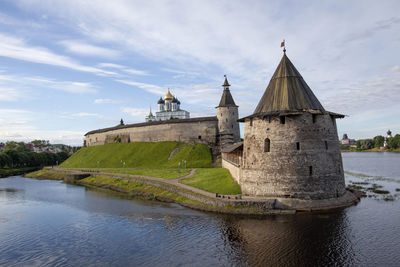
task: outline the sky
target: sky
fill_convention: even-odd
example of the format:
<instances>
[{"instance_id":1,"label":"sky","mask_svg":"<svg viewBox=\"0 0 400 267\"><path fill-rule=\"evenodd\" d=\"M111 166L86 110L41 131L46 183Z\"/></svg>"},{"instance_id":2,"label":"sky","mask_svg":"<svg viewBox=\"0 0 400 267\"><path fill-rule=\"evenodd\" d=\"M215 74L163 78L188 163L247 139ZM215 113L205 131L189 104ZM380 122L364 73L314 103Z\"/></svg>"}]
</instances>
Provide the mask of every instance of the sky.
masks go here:
<instances>
[{"instance_id":1,"label":"sky","mask_svg":"<svg viewBox=\"0 0 400 267\"><path fill-rule=\"evenodd\" d=\"M157 109L157 101L169 89L181 102L181 108L191 112L191 117L214 116L222 93L225 73L231 85L230 89L242 117L252 114L282 56L281 42L285 38L287 54L326 110L348 115L337 122L339 138L345 133L356 139L385 135L388 128L395 134L400 132L400 1L255 1L209 1L115 0L111 1L81 0L1 0L0 5L0 140L30 141L36 139L44 139L54 143L82 145L84 134L88 131L117 125L121 118L127 123L143 122L151 107L153 111Z\"/></svg>"}]
</instances>

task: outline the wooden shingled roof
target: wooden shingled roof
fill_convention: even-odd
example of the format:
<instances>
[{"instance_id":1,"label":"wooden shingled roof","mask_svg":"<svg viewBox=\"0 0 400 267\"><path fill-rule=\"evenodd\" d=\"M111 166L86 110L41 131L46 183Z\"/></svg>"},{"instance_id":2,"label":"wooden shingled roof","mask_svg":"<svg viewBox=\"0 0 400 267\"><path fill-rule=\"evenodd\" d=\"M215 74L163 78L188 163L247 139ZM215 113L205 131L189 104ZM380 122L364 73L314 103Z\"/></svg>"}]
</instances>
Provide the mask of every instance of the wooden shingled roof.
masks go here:
<instances>
[{"instance_id":1,"label":"wooden shingled roof","mask_svg":"<svg viewBox=\"0 0 400 267\"><path fill-rule=\"evenodd\" d=\"M216 107L228 107L230 106L237 107L237 106L234 101L229 89L230 84L229 83L226 77L225 76L225 80L223 85L224 89L221 99L218 106Z\"/></svg>"},{"instance_id":2,"label":"wooden shingled roof","mask_svg":"<svg viewBox=\"0 0 400 267\"><path fill-rule=\"evenodd\" d=\"M271 79L267 88L256 108L254 114L286 111L284 112L293 111L297 111L318 110L323 112L324 108L311 90L295 67L286 55L285 52L274 74Z\"/></svg>"}]
</instances>

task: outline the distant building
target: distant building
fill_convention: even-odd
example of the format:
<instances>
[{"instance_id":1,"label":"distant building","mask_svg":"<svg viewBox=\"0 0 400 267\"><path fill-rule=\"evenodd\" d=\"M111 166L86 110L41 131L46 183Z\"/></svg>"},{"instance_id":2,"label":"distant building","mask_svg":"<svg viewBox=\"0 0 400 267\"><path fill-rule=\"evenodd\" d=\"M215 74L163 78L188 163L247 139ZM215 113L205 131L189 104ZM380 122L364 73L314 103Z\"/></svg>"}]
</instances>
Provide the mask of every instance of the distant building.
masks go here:
<instances>
[{"instance_id":1,"label":"distant building","mask_svg":"<svg viewBox=\"0 0 400 267\"><path fill-rule=\"evenodd\" d=\"M340 141L340 144L343 145L348 146L352 146L356 145L356 140L354 139L349 139L347 134L345 133Z\"/></svg>"},{"instance_id":2,"label":"distant building","mask_svg":"<svg viewBox=\"0 0 400 267\"><path fill-rule=\"evenodd\" d=\"M147 122L151 122L156 120L156 118L153 114L150 106L150 111L148 115L145 117L145 121Z\"/></svg>"},{"instance_id":3,"label":"distant building","mask_svg":"<svg viewBox=\"0 0 400 267\"><path fill-rule=\"evenodd\" d=\"M153 120L160 121L161 121L173 119L186 119L190 118L190 113L187 111L181 109L180 106L180 101L176 97L172 95L169 89L168 90L168 91L164 97L163 99L161 96L157 103L158 105L158 110L156 113L155 119ZM150 113L146 118L146 122L153 121L152 117L154 117L150 109Z\"/></svg>"},{"instance_id":4,"label":"distant building","mask_svg":"<svg viewBox=\"0 0 400 267\"><path fill-rule=\"evenodd\" d=\"M385 149L388 145L388 139L391 138L392 138L392 134L390 130L390 128L387 132L384 142L384 147Z\"/></svg>"}]
</instances>

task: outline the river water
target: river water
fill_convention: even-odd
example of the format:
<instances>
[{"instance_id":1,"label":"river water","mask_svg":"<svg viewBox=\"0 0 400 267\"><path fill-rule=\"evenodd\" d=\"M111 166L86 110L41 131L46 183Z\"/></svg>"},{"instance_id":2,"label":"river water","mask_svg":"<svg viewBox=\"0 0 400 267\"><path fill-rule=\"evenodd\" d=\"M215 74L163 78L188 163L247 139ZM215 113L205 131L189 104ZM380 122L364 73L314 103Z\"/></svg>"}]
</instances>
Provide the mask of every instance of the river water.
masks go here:
<instances>
[{"instance_id":1,"label":"river water","mask_svg":"<svg viewBox=\"0 0 400 267\"><path fill-rule=\"evenodd\" d=\"M400 266L400 207L399 192L395 190L400 187L400 153L343 153L343 159L347 183L358 183L366 187L375 183L390 192L391 198L371 193L357 205L338 211L328 213L269 216L261 218L221 215L192 210L174 204L124 199L117 195L51 181L29 179L18 176L0 179L0 266L199 266Z\"/></svg>"}]
</instances>

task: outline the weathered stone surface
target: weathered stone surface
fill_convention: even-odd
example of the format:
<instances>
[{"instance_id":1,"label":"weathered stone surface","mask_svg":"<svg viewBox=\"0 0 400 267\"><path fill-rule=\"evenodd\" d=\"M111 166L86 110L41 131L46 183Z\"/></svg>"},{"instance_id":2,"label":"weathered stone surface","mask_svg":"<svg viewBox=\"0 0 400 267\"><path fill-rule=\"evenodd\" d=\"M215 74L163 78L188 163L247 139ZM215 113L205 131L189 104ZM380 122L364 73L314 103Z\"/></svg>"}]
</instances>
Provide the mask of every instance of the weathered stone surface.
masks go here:
<instances>
[{"instance_id":1,"label":"weathered stone surface","mask_svg":"<svg viewBox=\"0 0 400 267\"><path fill-rule=\"evenodd\" d=\"M214 119L209 121L205 121L181 123L174 123L174 122L162 124L148 125L144 125L140 127L136 127L117 129L108 131L89 134L86 135L86 142L87 146L103 145L110 140L115 140L115 138L119 136L122 142L145 142L150 142L173 141L184 142L194 144L205 144L211 147L215 147L218 129L218 121Z\"/></svg>"},{"instance_id":2,"label":"weathered stone surface","mask_svg":"<svg viewBox=\"0 0 400 267\"><path fill-rule=\"evenodd\" d=\"M255 196L278 197L305 199L324 199L338 197L345 193L345 186L342 162L336 128L335 119L326 114L320 115L315 115L306 112L296 116L286 116L284 125L280 117L250 118L245 121L245 130L243 154L243 163L240 183L243 194ZM269 139L269 149L265 148L267 139Z\"/></svg>"},{"instance_id":3,"label":"weathered stone surface","mask_svg":"<svg viewBox=\"0 0 400 267\"><path fill-rule=\"evenodd\" d=\"M230 143L234 143L240 141L240 132L239 123L237 122L238 118L238 107L236 106L225 106L221 107L216 107L217 112L218 124L219 134L220 132L221 136L225 135L229 135L233 136L233 141L232 139ZM225 140L221 140L222 143Z\"/></svg>"}]
</instances>

